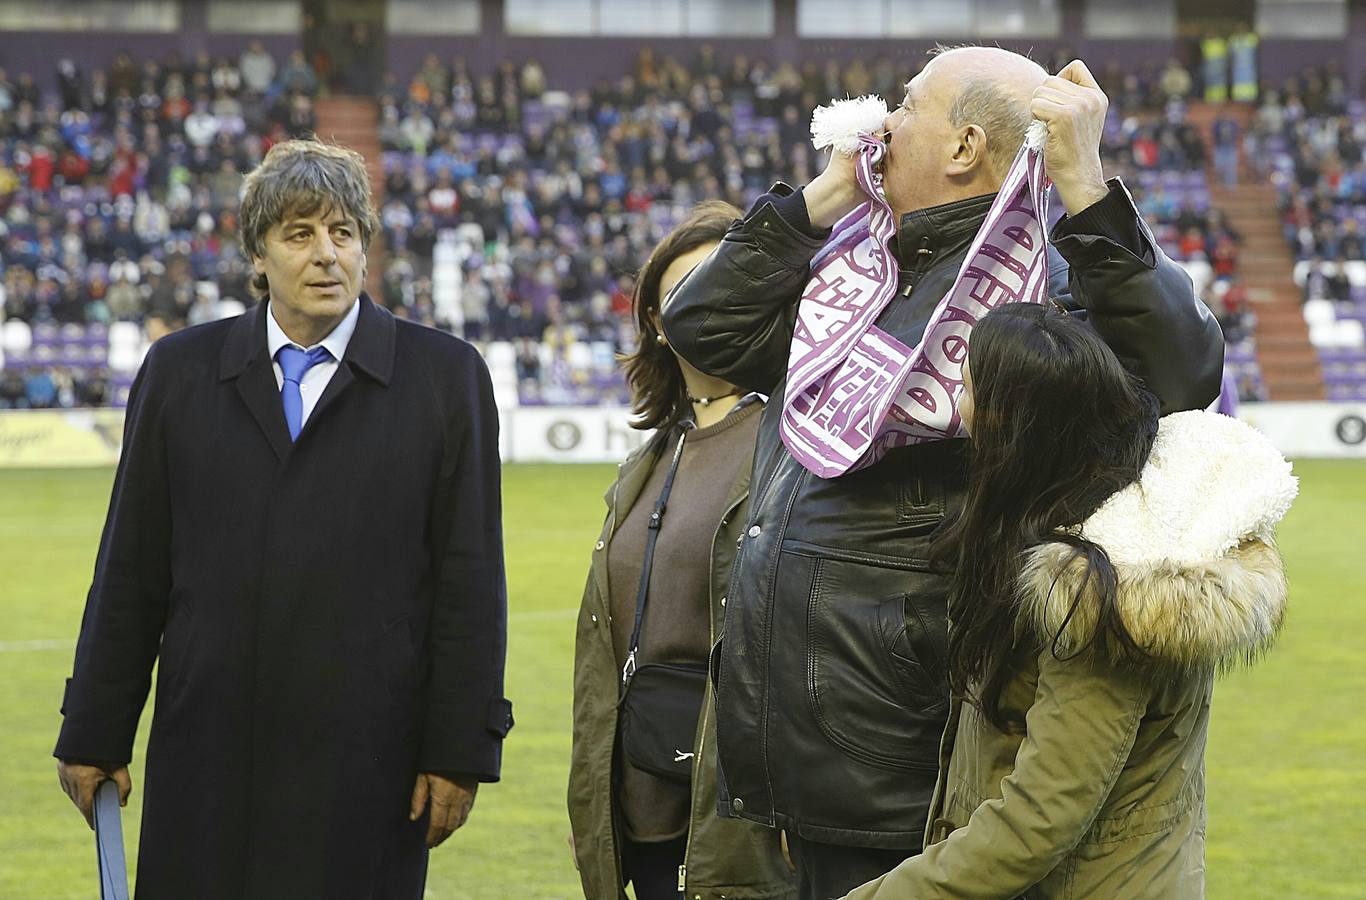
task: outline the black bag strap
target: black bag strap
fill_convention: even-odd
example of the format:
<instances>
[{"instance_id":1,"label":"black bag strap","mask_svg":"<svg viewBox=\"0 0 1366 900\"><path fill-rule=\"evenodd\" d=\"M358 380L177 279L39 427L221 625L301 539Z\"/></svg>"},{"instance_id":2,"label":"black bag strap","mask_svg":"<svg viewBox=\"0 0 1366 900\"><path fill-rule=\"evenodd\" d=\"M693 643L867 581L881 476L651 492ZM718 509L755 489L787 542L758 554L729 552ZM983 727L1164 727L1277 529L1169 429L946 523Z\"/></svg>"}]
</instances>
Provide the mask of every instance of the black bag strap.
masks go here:
<instances>
[{"instance_id":1,"label":"black bag strap","mask_svg":"<svg viewBox=\"0 0 1366 900\"><path fill-rule=\"evenodd\" d=\"M661 492L652 511L647 525L648 529L642 564L642 571L638 589L633 631L629 644L629 651L622 672L622 687L624 691L636 669L636 659L646 606L654 553L668 500L679 466L687 434L692 427L691 423L685 422L680 425L680 433Z\"/></svg>"}]
</instances>

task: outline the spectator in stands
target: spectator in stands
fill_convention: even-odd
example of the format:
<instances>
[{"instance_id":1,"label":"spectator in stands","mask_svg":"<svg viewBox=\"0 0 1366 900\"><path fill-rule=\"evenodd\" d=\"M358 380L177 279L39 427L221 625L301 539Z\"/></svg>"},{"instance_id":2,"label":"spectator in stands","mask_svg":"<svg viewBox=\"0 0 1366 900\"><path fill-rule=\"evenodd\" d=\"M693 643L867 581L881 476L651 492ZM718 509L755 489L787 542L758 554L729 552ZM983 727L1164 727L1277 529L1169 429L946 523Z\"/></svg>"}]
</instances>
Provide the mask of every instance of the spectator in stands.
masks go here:
<instances>
[{"instance_id":1,"label":"spectator in stands","mask_svg":"<svg viewBox=\"0 0 1366 900\"><path fill-rule=\"evenodd\" d=\"M1240 130L1237 122L1226 112L1222 112L1216 119L1213 125L1214 157L1215 166L1221 178L1226 186L1235 186L1238 181Z\"/></svg>"},{"instance_id":2,"label":"spectator in stands","mask_svg":"<svg viewBox=\"0 0 1366 900\"><path fill-rule=\"evenodd\" d=\"M24 377L16 367L7 367L0 371L0 408L7 409L22 409L28 407L26 385Z\"/></svg>"},{"instance_id":3,"label":"spectator in stands","mask_svg":"<svg viewBox=\"0 0 1366 900\"><path fill-rule=\"evenodd\" d=\"M375 38L368 24L363 21L352 22L347 30L343 56L338 65L341 75L340 89L347 94L372 94L379 84L383 49Z\"/></svg>"},{"instance_id":4,"label":"spectator in stands","mask_svg":"<svg viewBox=\"0 0 1366 900\"><path fill-rule=\"evenodd\" d=\"M1335 265L1330 268L1326 267L1322 258L1315 255L1310 261L1305 276L1302 297L1303 302L1315 299L1344 300L1350 297L1350 286L1344 273Z\"/></svg>"},{"instance_id":5,"label":"spectator in stands","mask_svg":"<svg viewBox=\"0 0 1366 900\"><path fill-rule=\"evenodd\" d=\"M58 387L52 369L44 367L34 367L29 372L25 381L25 392L26 408L35 409L46 409L61 405L58 401Z\"/></svg>"},{"instance_id":6,"label":"spectator in stands","mask_svg":"<svg viewBox=\"0 0 1366 900\"><path fill-rule=\"evenodd\" d=\"M467 340L476 341L486 340L493 292L483 278L477 266L470 266L465 272L460 297L463 320L463 335Z\"/></svg>"},{"instance_id":7,"label":"spectator in stands","mask_svg":"<svg viewBox=\"0 0 1366 900\"><path fill-rule=\"evenodd\" d=\"M1222 235L1215 241L1214 246L1209 256L1216 279L1227 281L1233 279L1236 275L1239 254L1237 244L1228 235Z\"/></svg>"},{"instance_id":8,"label":"spectator in stands","mask_svg":"<svg viewBox=\"0 0 1366 900\"><path fill-rule=\"evenodd\" d=\"M81 108L84 97L84 86L82 74L70 58L62 58L57 62L56 73L57 87L62 110L74 110Z\"/></svg>"},{"instance_id":9,"label":"spectator in stands","mask_svg":"<svg viewBox=\"0 0 1366 900\"><path fill-rule=\"evenodd\" d=\"M170 258L165 265L165 272L156 282L149 293L147 303L146 322L149 339L153 341L166 334L184 327L188 311L194 297L194 288L188 257L177 255Z\"/></svg>"},{"instance_id":10,"label":"spectator in stands","mask_svg":"<svg viewBox=\"0 0 1366 900\"><path fill-rule=\"evenodd\" d=\"M141 297L135 283L130 281L129 267L117 267L117 274L107 293L106 303L111 319L119 321L137 321L141 315Z\"/></svg>"},{"instance_id":11,"label":"spectator in stands","mask_svg":"<svg viewBox=\"0 0 1366 900\"><path fill-rule=\"evenodd\" d=\"M252 40L239 59L238 67L240 71L242 87L254 94L263 95L270 90L275 80L276 72L276 64L274 58L266 52L260 40Z\"/></svg>"},{"instance_id":12,"label":"spectator in stands","mask_svg":"<svg viewBox=\"0 0 1366 900\"><path fill-rule=\"evenodd\" d=\"M307 95L316 93L318 86L318 79L313 69L306 60L302 50L293 50L290 55L286 64L279 72L277 85L280 90L287 92L297 92Z\"/></svg>"},{"instance_id":13,"label":"spectator in stands","mask_svg":"<svg viewBox=\"0 0 1366 900\"><path fill-rule=\"evenodd\" d=\"M1361 260L1366 257L1366 244L1361 233L1359 222L1354 216L1345 216L1342 221L1340 233L1338 239L1338 255L1345 260Z\"/></svg>"}]
</instances>

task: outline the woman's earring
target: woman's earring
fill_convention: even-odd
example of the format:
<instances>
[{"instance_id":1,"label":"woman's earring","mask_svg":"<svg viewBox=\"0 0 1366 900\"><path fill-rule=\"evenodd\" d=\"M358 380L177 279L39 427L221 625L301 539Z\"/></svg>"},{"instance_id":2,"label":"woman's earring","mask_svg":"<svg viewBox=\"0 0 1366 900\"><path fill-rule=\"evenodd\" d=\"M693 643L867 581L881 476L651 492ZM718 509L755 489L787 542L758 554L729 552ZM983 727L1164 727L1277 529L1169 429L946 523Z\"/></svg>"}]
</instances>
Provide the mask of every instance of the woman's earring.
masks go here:
<instances>
[{"instance_id":1,"label":"woman's earring","mask_svg":"<svg viewBox=\"0 0 1366 900\"><path fill-rule=\"evenodd\" d=\"M665 336L662 334L657 334L655 338L657 344L662 346L666 346L667 342Z\"/></svg>"}]
</instances>

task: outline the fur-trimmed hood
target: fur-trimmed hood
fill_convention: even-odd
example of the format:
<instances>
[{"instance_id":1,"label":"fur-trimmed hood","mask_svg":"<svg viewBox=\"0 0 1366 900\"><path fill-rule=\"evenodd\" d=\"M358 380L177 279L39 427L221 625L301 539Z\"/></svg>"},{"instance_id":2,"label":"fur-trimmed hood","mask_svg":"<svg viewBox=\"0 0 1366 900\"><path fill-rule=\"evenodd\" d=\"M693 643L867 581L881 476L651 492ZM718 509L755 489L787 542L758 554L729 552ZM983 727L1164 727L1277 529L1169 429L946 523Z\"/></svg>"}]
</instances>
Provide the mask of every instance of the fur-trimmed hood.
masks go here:
<instances>
[{"instance_id":1,"label":"fur-trimmed hood","mask_svg":"<svg viewBox=\"0 0 1366 900\"><path fill-rule=\"evenodd\" d=\"M1080 535L1104 548L1116 570L1118 609L1127 631L1155 664L1183 668L1211 665L1224 668L1252 659L1272 643L1284 616L1288 589L1282 563L1274 543L1274 528L1294 499L1298 487L1289 464L1266 438L1240 420L1198 410L1163 417L1147 466L1138 482L1114 495L1081 527ZM1093 589L1082 585L1086 565L1067 544L1048 543L1029 550L1021 576L1021 625L1050 641L1056 634L1059 653L1089 652L1122 653L1107 640L1092 641L1099 607Z\"/></svg>"}]
</instances>

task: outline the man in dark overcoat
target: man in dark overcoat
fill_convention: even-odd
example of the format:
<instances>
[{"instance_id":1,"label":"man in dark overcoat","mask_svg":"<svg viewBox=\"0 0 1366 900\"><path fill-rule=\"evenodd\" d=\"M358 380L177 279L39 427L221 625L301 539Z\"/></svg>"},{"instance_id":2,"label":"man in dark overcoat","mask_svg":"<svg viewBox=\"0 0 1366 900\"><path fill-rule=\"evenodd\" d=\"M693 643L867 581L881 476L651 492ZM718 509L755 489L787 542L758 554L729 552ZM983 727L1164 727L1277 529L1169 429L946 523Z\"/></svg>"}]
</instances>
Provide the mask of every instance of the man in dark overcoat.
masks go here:
<instances>
[{"instance_id":1,"label":"man in dark overcoat","mask_svg":"<svg viewBox=\"0 0 1366 900\"><path fill-rule=\"evenodd\" d=\"M123 448L64 705L56 753L62 785L89 822L94 788L112 778L126 801L134 736L157 660L156 700L147 750L137 893L139 899L421 898L428 852L463 824L480 782L497 780L512 709L503 696L506 620L496 411L487 369L473 347L449 335L396 319L364 295L365 249L376 225L363 159L352 151L310 140L276 145L248 179L241 207L241 236L263 302L245 315L172 334L152 346L130 395Z\"/></svg>"}]
</instances>

